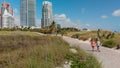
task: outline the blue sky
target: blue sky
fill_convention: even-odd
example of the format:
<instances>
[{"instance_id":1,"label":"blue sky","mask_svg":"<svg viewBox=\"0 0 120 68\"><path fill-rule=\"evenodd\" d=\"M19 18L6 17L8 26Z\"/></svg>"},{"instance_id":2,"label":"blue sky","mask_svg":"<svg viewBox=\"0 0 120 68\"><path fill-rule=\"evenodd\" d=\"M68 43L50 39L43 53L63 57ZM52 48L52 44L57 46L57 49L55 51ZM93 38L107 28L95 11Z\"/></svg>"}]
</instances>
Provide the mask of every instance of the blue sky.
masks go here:
<instances>
[{"instance_id":1,"label":"blue sky","mask_svg":"<svg viewBox=\"0 0 120 68\"><path fill-rule=\"evenodd\" d=\"M56 21L63 26L71 26L81 28L86 28L95 29L100 28L109 30L113 30L120 31L120 0L47 0L51 2L52 2L53 6L53 16L54 16ZM46 0L37 0L37 5L36 3L37 9L36 8L37 12L37 24L39 24L40 26L41 12L42 6L42 2ZM20 8L20 0L6 0L7 2L11 3L12 6L15 10L16 8L16 13L19 17L20 10L19 12ZM2 3L2 0L0 0L0 3Z\"/></svg>"}]
</instances>

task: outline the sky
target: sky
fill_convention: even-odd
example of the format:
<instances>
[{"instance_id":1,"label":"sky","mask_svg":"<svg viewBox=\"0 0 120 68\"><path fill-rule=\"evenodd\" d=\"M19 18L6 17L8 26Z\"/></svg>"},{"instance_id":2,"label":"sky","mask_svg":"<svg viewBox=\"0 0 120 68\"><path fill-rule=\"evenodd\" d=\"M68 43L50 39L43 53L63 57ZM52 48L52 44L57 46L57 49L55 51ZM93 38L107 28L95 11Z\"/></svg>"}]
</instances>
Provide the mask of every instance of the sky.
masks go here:
<instances>
[{"instance_id":1,"label":"sky","mask_svg":"<svg viewBox=\"0 0 120 68\"><path fill-rule=\"evenodd\" d=\"M62 27L72 27L81 28L98 29L98 28L102 29L116 31L120 31L120 0L47 0L48 1L52 2L53 6L52 5L53 9L53 15L55 22L61 24ZM14 10L15 16L16 19L17 17L17 22L19 22L20 12L20 0L6 0L6 2L9 2L12 6ZM37 17L36 21L37 26L39 26L42 24L40 23L42 12L41 12L42 10L42 2L46 0L44 0L36 0L36 17ZM4 0L0 0L0 3L4 2L2 1Z\"/></svg>"}]
</instances>

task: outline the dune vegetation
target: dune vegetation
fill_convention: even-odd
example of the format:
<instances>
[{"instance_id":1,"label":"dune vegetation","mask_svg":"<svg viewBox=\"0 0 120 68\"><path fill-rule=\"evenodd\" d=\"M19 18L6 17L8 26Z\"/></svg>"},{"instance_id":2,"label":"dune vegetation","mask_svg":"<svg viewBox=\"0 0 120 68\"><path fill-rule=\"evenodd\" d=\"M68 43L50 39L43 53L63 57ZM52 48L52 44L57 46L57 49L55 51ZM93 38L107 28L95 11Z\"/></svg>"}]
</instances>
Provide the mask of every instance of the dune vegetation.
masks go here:
<instances>
[{"instance_id":1,"label":"dune vegetation","mask_svg":"<svg viewBox=\"0 0 120 68\"><path fill-rule=\"evenodd\" d=\"M11 32L7 31L3 31L1 32L0 33L0 68L54 68L59 66L62 67L62 66L65 62L66 61L73 61L71 67L72 68L101 68L100 64L97 60L96 58L91 55L90 55L79 49L75 48L78 52L75 54L71 53L70 50L69 44L62 39L62 38L55 36L44 35L40 35L35 32L29 32L15 31Z\"/></svg>"},{"instance_id":2,"label":"dune vegetation","mask_svg":"<svg viewBox=\"0 0 120 68\"><path fill-rule=\"evenodd\" d=\"M84 41L89 39L90 38L94 38L92 39L99 38L100 38L100 40L102 44L102 46L108 47L109 48L113 48L117 46L118 45L120 45L120 33L112 32L110 31L100 30L98 31L86 31L72 32L67 32L66 35L67 36L74 38L76 38L80 40L84 40Z\"/></svg>"}]
</instances>

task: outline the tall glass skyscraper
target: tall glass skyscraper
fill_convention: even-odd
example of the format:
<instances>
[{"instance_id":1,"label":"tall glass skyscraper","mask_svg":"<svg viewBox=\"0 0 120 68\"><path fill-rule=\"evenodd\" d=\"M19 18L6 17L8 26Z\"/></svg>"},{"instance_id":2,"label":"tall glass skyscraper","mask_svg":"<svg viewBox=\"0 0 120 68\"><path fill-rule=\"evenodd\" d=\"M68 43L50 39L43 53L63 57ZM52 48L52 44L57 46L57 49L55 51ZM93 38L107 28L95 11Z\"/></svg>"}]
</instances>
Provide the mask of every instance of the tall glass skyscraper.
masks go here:
<instances>
[{"instance_id":1,"label":"tall glass skyscraper","mask_svg":"<svg viewBox=\"0 0 120 68\"><path fill-rule=\"evenodd\" d=\"M53 20L52 13L52 3L47 1L44 1L43 4L42 13L41 26L41 27L45 27L50 25L51 24Z\"/></svg>"},{"instance_id":2,"label":"tall glass skyscraper","mask_svg":"<svg viewBox=\"0 0 120 68\"><path fill-rule=\"evenodd\" d=\"M35 26L36 20L36 0L20 0L20 25L25 27L26 25L28 27Z\"/></svg>"}]
</instances>

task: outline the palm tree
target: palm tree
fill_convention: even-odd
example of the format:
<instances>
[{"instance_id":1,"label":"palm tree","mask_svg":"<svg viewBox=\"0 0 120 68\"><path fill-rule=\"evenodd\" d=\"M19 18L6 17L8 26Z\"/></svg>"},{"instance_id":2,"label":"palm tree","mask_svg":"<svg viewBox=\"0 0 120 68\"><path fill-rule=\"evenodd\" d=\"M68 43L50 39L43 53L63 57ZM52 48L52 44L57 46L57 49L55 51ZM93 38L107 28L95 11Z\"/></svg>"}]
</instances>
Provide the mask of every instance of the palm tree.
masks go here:
<instances>
[{"instance_id":1,"label":"palm tree","mask_svg":"<svg viewBox=\"0 0 120 68\"><path fill-rule=\"evenodd\" d=\"M53 21L50 26L49 28L51 33L55 33L57 30L56 24L55 21Z\"/></svg>"}]
</instances>

